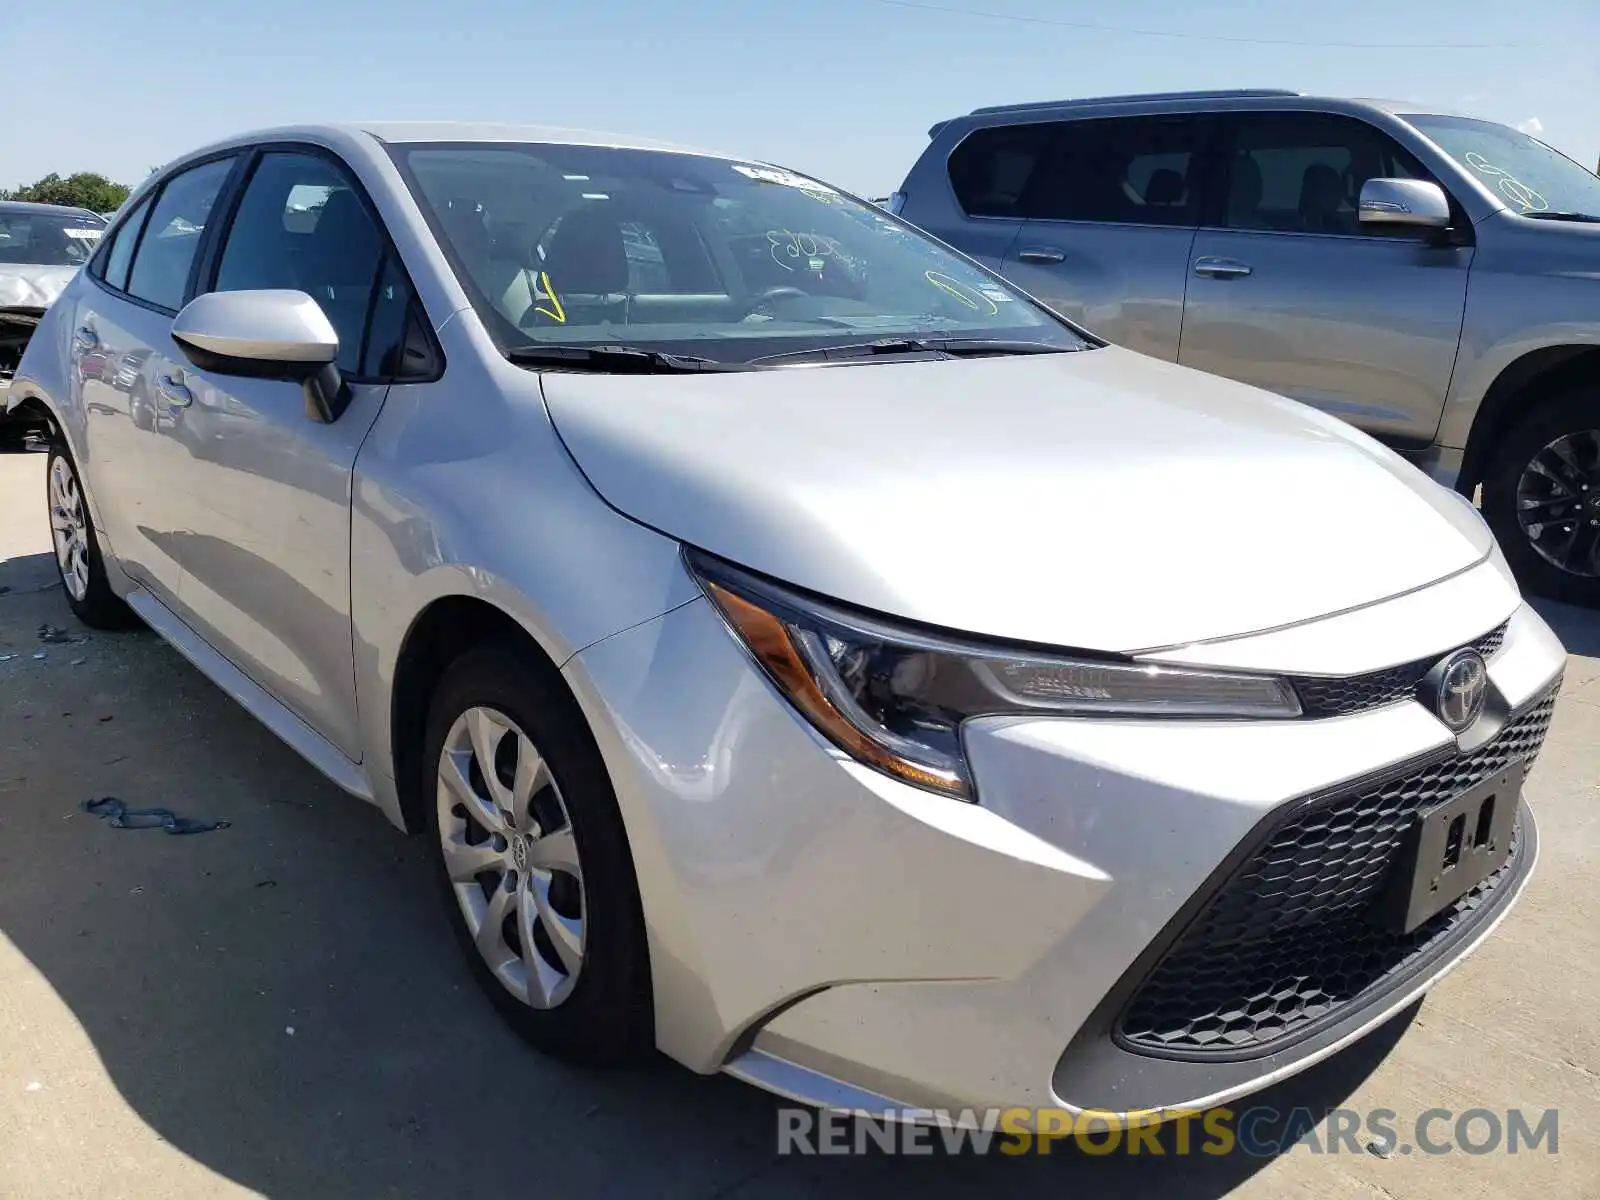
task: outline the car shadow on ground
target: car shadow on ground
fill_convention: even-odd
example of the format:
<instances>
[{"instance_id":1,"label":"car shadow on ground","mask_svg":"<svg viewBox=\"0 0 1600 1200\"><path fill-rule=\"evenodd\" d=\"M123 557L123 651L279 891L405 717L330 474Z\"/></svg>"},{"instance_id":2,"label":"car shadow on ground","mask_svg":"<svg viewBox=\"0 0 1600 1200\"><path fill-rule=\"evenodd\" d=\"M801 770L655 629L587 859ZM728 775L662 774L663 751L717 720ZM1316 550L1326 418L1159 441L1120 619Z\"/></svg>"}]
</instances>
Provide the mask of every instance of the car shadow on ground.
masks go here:
<instances>
[{"instance_id":1,"label":"car shadow on ground","mask_svg":"<svg viewBox=\"0 0 1600 1200\"><path fill-rule=\"evenodd\" d=\"M701 1078L661 1058L630 1069L581 1070L543 1058L510 1034L475 990L445 923L422 840L399 835L375 811L335 790L149 633L95 634L86 644L57 648L0 691L0 723L12 747L0 771L0 930L39 971L87 1034L107 1074L133 1111L170 1145L238 1184L272 1197L587 1195L713 1196L1054 1195L1218 1197L1271 1162L1269 1157L1192 1155L1094 1156L1062 1143L1048 1156L778 1157L779 1101L724 1077ZM1342 1103L1385 1057L1414 1015L1414 1008L1350 1050L1246 1103L1321 1115ZM58 589L35 590L54 567L45 555L0 562L0 644L30 641L39 622L74 625ZM114 829L80 812L81 801L106 794L232 825L189 838Z\"/></svg>"}]
</instances>

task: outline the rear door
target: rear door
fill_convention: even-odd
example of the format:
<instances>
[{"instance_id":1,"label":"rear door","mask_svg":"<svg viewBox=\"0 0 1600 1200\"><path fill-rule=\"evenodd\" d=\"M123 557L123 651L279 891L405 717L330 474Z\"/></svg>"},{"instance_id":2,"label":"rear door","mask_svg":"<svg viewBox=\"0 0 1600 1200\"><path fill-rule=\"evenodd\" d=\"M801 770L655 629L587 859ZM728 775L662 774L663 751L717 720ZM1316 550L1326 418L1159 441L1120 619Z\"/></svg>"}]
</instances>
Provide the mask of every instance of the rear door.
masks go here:
<instances>
[{"instance_id":1,"label":"rear door","mask_svg":"<svg viewBox=\"0 0 1600 1200\"><path fill-rule=\"evenodd\" d=\"M929 233L996 271L1001 268L1024 223L1023 203L1025 192L1037 169L1052 130L1050 124L1035 123L977 129L966 137L949 154L947 168L954 204L922 194L924 188L913 189L905 216Z\"/></svg>"},{"instance_id":2,"label":"rear door","mask_svg":"<svg viewBox=\"0 0 1600 1200\"><path fill-rule=\"evenodd\" d=\"M1194 241L1180 355L1183 364L1259 386L1327 410L1399 446L1427 445L1437 429L1459 343L1473 246L1443 243L1427 231L1375 231L1358 223L1360 185L1374 177L1432 178L1413 156L1382 131L1350 116L1306 112L1235 113L1227 119L1224 154L1225 171L1216 206ZM1464 214L1456 227L1471 231Z\"/></svg>"},{"instance_id":3,"label":"rear door","mask_svg":"<svg viewBox=\"0 0 1600 1200\"><path fill-rule=\"evenodd\" d=\"M317 147L268 147L254 157L241 194L199 292L283 288L305 291L323 308L339 337L338 367L351 393L347 409L326 425L308 416L303 389L295 383L187 369L184 384L192 394L191 466L182 479L194 528L182 551L181 607L185 618L213 647L353 760L358 760L349 581L351 491L354 460L383 403L390 380L406 373L406 338L423 338L410 285L364 192L336 156Z\"/></svg>"},{"instance_id":4,"label":"rear door","mask_svg":"<svg viewBox=\"0 0 1600 1200\"><path fill-rule=\"evenodd\" d=\"M184 381L188 364L170 337L172 318L185 301L209 215L238 159L225 155L178 171L127 216L89 270L97 285L80 289L72 339L73 370L86 415L85 464L106 538L125 572L170 607L176 604L181 570L178 564L191 513L181 501L193 459L181 437L189 397Z\"/></svg>"},{"instance_id":5,"label":"rear door","mask_svg":"<svg viewBox=\"0 0 1600 1200\"><path fill-rule=\"evenodd\" d=\"M1056 311L1114 343L1169 361L1178 358L1190 250L1201 213L1212 118L1202 113L1061 122L1055 126L1021 204L1027 218L1002 265L1003 274Z\"/></svg>"}]
</instances>

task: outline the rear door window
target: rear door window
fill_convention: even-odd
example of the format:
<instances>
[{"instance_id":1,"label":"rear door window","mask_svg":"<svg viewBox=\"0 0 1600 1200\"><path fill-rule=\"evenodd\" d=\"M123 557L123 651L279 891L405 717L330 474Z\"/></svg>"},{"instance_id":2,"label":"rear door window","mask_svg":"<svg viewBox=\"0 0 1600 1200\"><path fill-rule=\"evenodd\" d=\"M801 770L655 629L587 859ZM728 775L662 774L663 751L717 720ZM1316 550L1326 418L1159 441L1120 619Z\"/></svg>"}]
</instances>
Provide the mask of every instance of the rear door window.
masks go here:
<instances>
[{"instance_id":1,"label":"rear door window","mask_svg":"<svg viewBox=\"0 0 1600 1200\"><path fill-rule=\"evenodd\" d=\"M1042 156L1040 168L1025 201L1027 215L1036 219L1193 227L1199 224L1204 188L1204 170L1211 120L1203 114L1062 122Z\"/></svg>"},{"instance_id":2,"label":"rear door window","mask_svg":"<svg viewBox=\"0 0 1600 1200\"><path fill-rule=\"evenodd\" d=\"M215 159L177 174L165 183L156 201L143 236L139 240L125 291L134 297L175 313L183 305L191 267L212 208L233 166L234 158Z\"/></svg>"},{"instance_id":3,"label":"rear door window","mask_svg":"<svg viewBox=\"0 0 1600 1200\"><path fill-rule=\"evenodd\" d=\"M1001 126L978 130L965 139L949 157L949 171L952 188L964 211L970 216L1013 217L1022 215L1019 207L1036 170L1051 127L1043 124Z\"/></svg>"},{"instance_id":4,"label":"rear door window","mask_svg":"<svg viewBox=\"0 0 1600 1200\"><path fill-rule=\"evenodd\" d=\"M118 290L126 290L129 270L140 233L152 201L147 197L119 224L113 233L111 243L103 255L103 267L100 272L101 277L110 286Z\"/></svg>"}]
</instances>

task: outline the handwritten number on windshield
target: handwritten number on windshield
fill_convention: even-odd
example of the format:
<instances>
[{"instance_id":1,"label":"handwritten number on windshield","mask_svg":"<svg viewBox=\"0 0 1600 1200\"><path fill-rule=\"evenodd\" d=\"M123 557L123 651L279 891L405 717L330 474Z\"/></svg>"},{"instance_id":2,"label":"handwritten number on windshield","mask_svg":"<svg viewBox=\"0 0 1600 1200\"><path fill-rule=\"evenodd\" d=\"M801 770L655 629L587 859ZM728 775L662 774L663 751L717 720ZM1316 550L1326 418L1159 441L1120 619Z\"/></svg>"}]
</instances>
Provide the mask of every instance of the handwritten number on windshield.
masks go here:
<instances>
[{"instance_id":1,"label":"handwritten number on windshield","mask_svg":"<svg viewBox=\"0 0 1600 1200\"><path fill-rule=\"evenodd\" d=\"M1501 168L1494 165L1478 152L1467 152L1464 156L1467 163L1482 175L1491 178L1498 178L1498 189L1505 197L1524 211L1546 211L1549 207L1549 201L1533 188Z\"/></svg>"}]
</instances>

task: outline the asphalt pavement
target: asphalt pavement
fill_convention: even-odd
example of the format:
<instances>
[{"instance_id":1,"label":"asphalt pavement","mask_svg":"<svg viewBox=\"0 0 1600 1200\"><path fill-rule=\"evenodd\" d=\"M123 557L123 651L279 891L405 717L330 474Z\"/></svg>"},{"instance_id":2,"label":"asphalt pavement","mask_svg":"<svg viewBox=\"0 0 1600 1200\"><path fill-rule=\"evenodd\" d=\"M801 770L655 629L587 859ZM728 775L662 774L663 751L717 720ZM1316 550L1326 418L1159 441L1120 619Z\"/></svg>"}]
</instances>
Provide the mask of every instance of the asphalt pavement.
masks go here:
<instances>
[{"instance_id":1,"label":"asphalt pavement","mask_svg":"<svg viewBox=\"0 0 1600 1200\"><path fill-rule=\"evenodd\" d=\"M92 634L75 625L55 578L44 511L43 455L0 455L0 1197L559 1197L1044 1196L1552 1198L1600 1196L1600 685L1600 615L1546 606L1573 656L1549 744L1527 787L1543 835L1540 868L1520 906L1481 950L1416 1007L1349 1051L1250 1102L1286 1111L1393 1110L1402 1129L1427 1109L1559 1112L1559 1143L1515 1154L1314 1152L1308 1144L1278 1156L1095 1156L1063 1144L1048 1156L778 1157L777 1101L725 1077L701 1078L664 1059L607 1072L572 1069L540 1057L501 1026L461 965L428 876L425 847L322 779L150 633ZM230 826L191 837L115 829L81 810L85 799L108 796Z\"/></svg>"}]
</instances>

